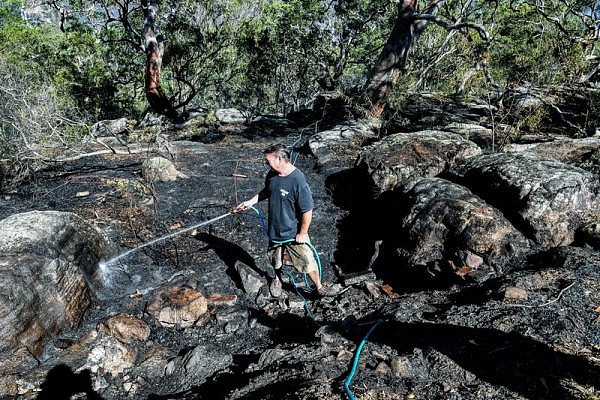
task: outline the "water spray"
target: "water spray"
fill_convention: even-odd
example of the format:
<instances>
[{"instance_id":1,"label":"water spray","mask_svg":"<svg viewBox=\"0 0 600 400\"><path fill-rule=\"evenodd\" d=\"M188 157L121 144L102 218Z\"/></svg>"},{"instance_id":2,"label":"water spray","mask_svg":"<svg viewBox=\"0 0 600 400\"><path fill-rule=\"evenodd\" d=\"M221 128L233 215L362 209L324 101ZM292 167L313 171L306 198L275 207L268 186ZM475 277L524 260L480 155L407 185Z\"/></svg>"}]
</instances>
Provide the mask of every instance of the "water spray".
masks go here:
<instances>
[{"instance_id":1,"label":"water spray","mask_svg":"<svg viewBox=\"0 0 600 400\"><path fill-rule=\"evenodd\" d=\"M143 248L151 245L157 242L162 241L200 227L217 221L226 217L234 213L230 211L230 212L214 218L175 232L163 236L155 239L131 249L107 261L100 262L99 266L102 271L109 265L114 263L119 260L124 258L137 251Z\"/></svg>"}]
</instances>

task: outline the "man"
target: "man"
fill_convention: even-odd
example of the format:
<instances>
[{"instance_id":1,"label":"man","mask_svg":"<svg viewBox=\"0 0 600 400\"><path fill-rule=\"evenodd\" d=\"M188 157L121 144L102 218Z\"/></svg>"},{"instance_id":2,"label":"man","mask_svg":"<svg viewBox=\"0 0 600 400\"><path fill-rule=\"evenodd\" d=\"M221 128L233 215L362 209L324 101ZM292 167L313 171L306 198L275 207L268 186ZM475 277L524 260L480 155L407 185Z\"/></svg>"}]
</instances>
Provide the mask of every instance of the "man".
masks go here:
<instances>
[{"instance_id":1,"label":"man","mask_svg":"<svg viewBox=\"0 0 600 400\"><path fill-rule=\"evenodd\" d=\"M250 199L241 203L234 208L234 212L243 211L263 200L268 198L268 233L270 241L268 252L268 257L275 271L275 277L271 283L270 288L271 293L275 298L280 296L282 287L281 270L284 259L288 255L297 270L307 274L320 294L325 290L320 280L318 266L311 248L306 244L310 242L308 232L312 219L312 212L314 205L310 189L304 174L290 162L290 155L285 145L281 144L276 144L266 148L263 153L265 161L271 169L266 177L264 186L259 193ZM294 241L286 243L280 243L291 239Z\"/></svg>"}]
</instances>

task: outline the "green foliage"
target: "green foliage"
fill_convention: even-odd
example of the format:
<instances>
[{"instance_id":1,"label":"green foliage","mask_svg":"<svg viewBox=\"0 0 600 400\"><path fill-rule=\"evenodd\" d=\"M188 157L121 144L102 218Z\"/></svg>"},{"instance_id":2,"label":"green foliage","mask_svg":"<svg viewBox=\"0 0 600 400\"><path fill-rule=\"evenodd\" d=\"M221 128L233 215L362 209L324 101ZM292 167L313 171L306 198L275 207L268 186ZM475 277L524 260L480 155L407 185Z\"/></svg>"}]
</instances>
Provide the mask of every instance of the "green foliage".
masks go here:
<instances>
[{"instance_id":1,"label":"green foliage","mask_svg":"<svg viewBox=\"0 0 600 400\"><path fill-rule=\"evenodd\" d=\"M537 9L533 5L522 2L510 4L503 2L493 12L489 11L488 20L494 22L490 31L494 38L491 54L491 64L494 76L501 82L510 83L530 82L536 85L569 84L578 82L584 74L588 72L591 66L585 58L591 49L588 42L594 33L585 16L586 6L594 5L594 2L571 2L551 1L544 4L544 9Z\"/></svg>"},{"instance_id":2,"label":"green foliage","mask_svg":"<svg viewBox=\"0 0 600 400\"><path fill-rule=\"evenodd\" d=\"M245 0L184 0L160 3L157 26L166 39L161 78L165 90L175 104L207 107L232 106L254 113L284 113L303 107L323 91L346 92L360 86L365 82L394 23L401 3L382 0L263 0L255 3ZM435 16L450 26L457 22L476 24L489 31L491 41L487 44L472 26L450 31L432 21L415 43L404 69L399 76L394 95L400 98L411 91L423 90L448 94L476 95L491 85L490 76L500 87L528 83L539 85L576 82L596 67L588 60L596 54L593 27L584 11L595 2L553 0L535 3L520 1L447 0ZM102 1L103 8L94 0L59 0L60 5L68 14L63 33L52 23L28 24L19 17L20 0L0 1L0 50L21 76L44 74L49 78L54 91L72 100L87 116L89 122L126 115L137 118L147 107L144 91L143 14L138 1Z\"/></svg>"},{"instance_id":3,"label":"green foliage","mask_svg":"<svg viewBox=\"0 0 600 400\"><path fill-rule=\"evenodd\" d=\"M555 64L554 56L558 38L556 30L545 24L541 24L540 17L534 7L524 4L516 8L510 8L502 2L495 16L499 26L493 33L496 38L493 51L492 66L497 79L508 82L519 82L523 81L545 83L550 83L553 75L551 68L543 68Z\"/></svg>"},{"instance_id":4,"label":"green foliage","mask_svg":"<svg viewBox=\"0 0 600 400\"><path fill-rule=\"evenodd\" d=\"M587 1L551 1L536 3L520 1L509 2L461 1L452 0L446 3L436 16L451 26L458 20L478 25L486 29L490 36L489 48L475 29L467 28L449 31L431 22L416 44L404 72L398 81L396 96L402 96L403 92L422 90L451 94L462 88L467 90L466 94L484 91L492 83L507 87L528 83L537 86L576 83L586 74L593 70L595 63L588 60L595 54L593 20L586 12L595 2ZM491 81L484 75L484 68L488 68L489 76L495 81Z\"/></svg>"},{"instance_id":5,"label":"green foliage","mask_svg":"<svg viewBox=\"0 0 600 400\"><path fill-rule=\"evenodd\" d=\"M247 83L240 95L257 110L285 113L302 107L323 91L342 91L364 82L378 50L384 41L390 21L391 2L356 0L345 2L326 2L318 0L302 0L280 1L263 3L258 17L246 20L237 38L237 48L245 63L243 71Z\"/></svg>"},{"instance_id":6,"label":"green foliage","mask_svg":"<svg viewBox=\"0 0 600 400\"><path fill-rule=\"evenodd\" d=\"M321 27L324 22L320 18L326 12L321 2L314 0L294 0L290 1L273 1L264 5L259 18L246 21L236 42L245 60L244 75L247 83L241 93L256 110L266 109L271 112L286 112L297 109L316 92L316 78L322 75L320 61L323 57L325 32Z\"/></svg>"},{"instance_id":7,"label":"green foliage","mask_svg":"<svg viewBox=\"0 0 600 400\"><path fill-rule=\"evenodd\" d=\"M100 119L122 116L123 107L116 98L117 88L115 84L117 77L107 61L111 52L107 46L101 44L93 32L82 24L71 27L66 33L49 24L30 25L20 19L13 18L5 21L0 26L0 51L14 68L12 72L24 76L38 76L43 75L49 78L55 91L68 98L74 99L81 110L85 110L90 122Z\"/></svg>"},{"instance_id":8,"label":"green foliage","mask_svg":"<svg viewBox=\"0 0 600 400\"><path fill-rule=\"evenodd\" d=\"M219 103L233 105L238 101L235 88L239 85L239 66L236 62L237 54L234 44L234 38L243 14L249 12L248 6L242 2L230 1L206 1L178 3L178 8L173 10L163 29L167 39L163 61L163 81L168 92L172 93L176 104L184 103L192 95L197 96L195 104L205 105Z\"/></svg>"},{"instance_id":9,"label":"green foliage","mask_svg":"<svg viewBox=\"0 0 600 400\"><path fill-rule=\"evenodd\" d=\"M23 1L21 0L0 0L0 26L10 22L14 23L20 21L20 9L22 5Z\"/></svg>"},{"instance_id":10,"label":"green foliage","mask_svg":"<svg viewBox=\"0 0 600 400\"><path fill-rule=\"evenodd\" d=\"M91 120L117 118L122 116L124 111L128 111L128 105L118 95L118 85L119 69L111 68L114 64L110 63L112 50L106 45L99 42L97 37L90 31L77 29L68 31L65 36L64 40L58 51L59 62L62 67L56 78L59 84L69 85L71 94L77 101L80 108L90 115ZM141 71L137 74L141 75Z\"/></svg>"}]
</instances>

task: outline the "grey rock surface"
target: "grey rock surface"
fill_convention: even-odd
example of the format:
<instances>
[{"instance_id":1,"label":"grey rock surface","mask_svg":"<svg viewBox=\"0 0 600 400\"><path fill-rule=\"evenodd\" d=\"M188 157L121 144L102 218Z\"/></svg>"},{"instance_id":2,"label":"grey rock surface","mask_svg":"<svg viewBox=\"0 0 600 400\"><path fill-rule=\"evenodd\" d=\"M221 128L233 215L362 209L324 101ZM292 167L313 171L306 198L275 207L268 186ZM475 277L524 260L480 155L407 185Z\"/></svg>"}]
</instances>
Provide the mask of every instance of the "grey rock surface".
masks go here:
<instances>
[{"instance_id":1,"label":"grey rock surface","mask_svg":"<svg viewBox=\"0 0 600 400\"><path fill-rule=\"evenodd\" d=\"M470 159L452 169L451 173L456 181L468 187L475 193L497 208L520 230L544 249L573 243L575 231L584 224L600 217L600 182L597 176L585 170L531 153L497 153L484 155Z\"/></svg>"},{"instance_id":2,"label":"grey rock surface","mask_svg":"<svg viewBox=\"0 0 600 400\"><path fill-rule=\"evenodd\" d=\"M75 327L80 323L91 304L96 290L101 289L103 279L99 264L102 259L110 257L114 251L114 247L100 230L72 213L53 211L33 211L14 215L0 221L0 322L0 353L6 355L24 346L33 354L39 356L48 340L59 333Z\"/></svg>"},{"instance_id":3,"label":"grey rock surface","mask_svg":"<svg viewBox=\"0 0 600 400\"><path fill-rule=\"evenodd\" d=\"M357 165L365 167L373 179L375 185L382 191L391 190L395 186L412 176L434 177L447 170L462 160L481 154L481 149L474 143L463 138L457 134L433 130L410 133L401 133L390 135L371 145L364 147L360 154Z\"/></svg>"}]
</instances>

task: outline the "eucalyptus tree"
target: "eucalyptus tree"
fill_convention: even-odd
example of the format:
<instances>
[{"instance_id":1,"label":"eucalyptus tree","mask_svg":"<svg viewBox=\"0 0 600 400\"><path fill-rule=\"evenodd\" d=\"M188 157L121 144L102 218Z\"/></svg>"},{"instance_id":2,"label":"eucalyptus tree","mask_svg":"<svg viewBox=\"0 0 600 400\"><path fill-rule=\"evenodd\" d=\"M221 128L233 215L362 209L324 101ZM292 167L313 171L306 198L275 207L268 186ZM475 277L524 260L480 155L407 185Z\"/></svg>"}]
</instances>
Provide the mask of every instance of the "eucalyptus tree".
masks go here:
<instances>
[{"instance_id":1,"label":"eucalyptus tree","mask_svg":"<svg viewBox=\"0 0 600 400\"><path fill-rule=\"evenodd\" d=\"M137 102L142 94L155 112L174 117L179 109L190 104L201 90L208 90L208 81L224 81L232 68L221 68L231 63L235 52L231 47L236 30L236 24L240 24L254 6L252 2L231 0L171 1L143 0L51 0L52 7L60 15L59 24L63 31L93 30L100 44L112 50L106 55L106 63L114 72L114 84L119 87L118 92L130 96L130 102Z\"/></svg>"},{"instance_id":2,"label":"eucalyptus tree","mask_svg":"<svg viewBox=\"0 0 600 400\"><path fill-rule=\"evenodd\" d=\"M404 0L399 2L395 22L386 43L379 56L364 87L363 102L367 105L370 115L380 116L388 102L389 96L395 86L399 76L404 71L409 56L418 39L429 24L434 23L450 33L442 42L445 47L455 32L459 32L469 40L475 40L470 33L474 31L477 35L484 48L479 57L484 57L489 51L491 40L489 33L484 26L474 22L470 19L474 12L479 10L474 0L453 1L439 0L430 0L421 11L417 0Z\"/></svg>"},{"instance_id":3,"label":"eucalyptus tree","mask_svg":"<svg viewBox=\"0 0 600 400\"><path fill-rule=\"evenodd\" d=\"M417 89L454 86L454 94L462 94L472 84L495 88L526 82L539 85L561 83L590 82L596 79L598 72L598 3L593 0L500 1L460 0L404 0L397 3L394 24L378 58L374 63L363 89L362 102L372 115L380 115L394 90L409 90L406 86L397 88L397 84L406 85L411 84Z\"/></svg>"},{"instance_id":4,"label":"eucalyptus tree","mask_svg":"<svg viewBox=\"0 0 600 400\"><path fill-rule=\"evenodd\" d=\"M70 0L66 1L58 0L51 0L50 5L60 13L60 29L65 32L72 31L93 30L98 38L111 49L106 61L114 66L115 78L114 85L128 85L133 83L135 89L140 80L140 76L143 70L144 82L143 91L150 105L155 112L172 117L176 117L176 111L161 86L160 75L164 50L163 37L159 32L157 17L158 7L158 2L153 0L142 0L138 1L122 0L111 1L107 0ZM142 69L139 55L145 54L144 68Z\"/></svg>"},{"instance_id":5,"label":"eucalyptus tree","mask_svg":"<svg viewBox=\"0 0 600 400\"><path fill-rule=\"evenodd\" d=\"M164 51L162 35L157 35L155 23L158 9L158 2L155 0L142 0L141 5L144 12L144 48L146 56L145 79L145 89L146 97L152 108L156 113L165 115L170 118L177 118L177 113L172 104L165 94L160 82L160 76Z\"/></svg>"}]
</instances>

